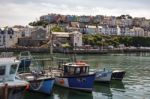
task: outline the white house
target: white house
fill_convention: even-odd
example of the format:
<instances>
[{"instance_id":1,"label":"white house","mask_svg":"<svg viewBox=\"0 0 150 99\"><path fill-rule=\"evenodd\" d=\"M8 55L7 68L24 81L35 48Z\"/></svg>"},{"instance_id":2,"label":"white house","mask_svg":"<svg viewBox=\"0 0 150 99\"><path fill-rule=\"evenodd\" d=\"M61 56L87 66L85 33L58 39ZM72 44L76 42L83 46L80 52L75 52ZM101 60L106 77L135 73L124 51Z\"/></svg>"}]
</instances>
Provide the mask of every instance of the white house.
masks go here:
<instances>
[{"instance_id":1,"label":"white house","mask_svg":"<svg viewBox=\"0 0 150 99\"><path fill-rule=\"evenodd\" d=\"M91 34L98 33L98 28L95 26L90 25L85 27L88 27L86 29L86 33Z\"/></svg>"},{"instance_id":2,"label":"white house","mask_svg":"<svg viewBox=\"0 0 150 99\"><path fill-rule=\"evenodd\" d=\"M16 28L12 28L14 32L13 39L14 44L15 43L18 43L18 38L21 38L23 35L23 29Z\"/></svg>"},{"instance_id":3,"label":"white house","mask_svg":"<svg viewBox=\"0 0 150 99\"><path fill-rule=\"evenodd\" d=\"M0 47L12 47L13 46L17 43L15 39L15 33L13 29L12 28L4 27L6 28L1 28L0 31Z\"/></svg>"},{"instance_id":4,"label":"white house","mask_svg":"<svg viewBox=\"0 0 150 99\"><path fill-rule=\"evenodd\" d=\"M102 34L111 35L120 35L121 29L120 31L120 27L116 26L102 26L100 27L99 25L99 30Z\"/></svg>"},{"instance_id":5,"label":"white house","mask_svg":"<svg viewBox=\"0 0 150 99\"><path fill-rule=\"evenodd\" d=\"M24 30L25 37L30 37L31 36L32 28L31 28L27 26L25 28L24 26L23 32Z\"/></svg>"},{"instance_id":6,"label":"white house","mask_svg":"<svg viewBox=\"0 0 150 99\"><path fill-rule=\"evenodd\" d=\"M130 32L130 31L129 27L120 27L120 35L124 36L129 34Z\"/></svg>"}]
</instances>

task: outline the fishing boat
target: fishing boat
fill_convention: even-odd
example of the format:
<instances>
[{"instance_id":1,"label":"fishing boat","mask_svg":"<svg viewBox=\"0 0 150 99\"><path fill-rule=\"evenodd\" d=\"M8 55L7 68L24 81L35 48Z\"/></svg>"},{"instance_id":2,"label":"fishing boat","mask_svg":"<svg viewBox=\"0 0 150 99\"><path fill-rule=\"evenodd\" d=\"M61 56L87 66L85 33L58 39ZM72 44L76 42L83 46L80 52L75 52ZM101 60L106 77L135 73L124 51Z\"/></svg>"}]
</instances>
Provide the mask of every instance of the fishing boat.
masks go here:
<instances>
[{"instance_id":1,"label":"fishing boat","mask_svg":"<svg viewBox=\"0 0 150 99\"><path fill-rule=\"evenodd\" d=\"M39 65L39 62L40 60L33 59L32 60L32 64L30 68L31 68L30 71L21 72L19 75L20 78L25 80L29 82L30 90L31 91L37 92L49 95L52 93L53 88L55 80L54 77L53 78L51 74L48 70L48 72L46 72L41 68L43 67ZM41 61L45 61L43 60L41 60Z\"/></svg>"},{"instance_id":2,"label":"fishing boat","mask_svg":"<svg viewBox=\"0 0 150 99\"><path fill-rule=\"evenodd\" d=\"M46 94L50 95L52 92L55 80L54 78L48 70L48 72L44 72L47 70L30 70L30 72L24 72L20 74L19 75L20 78L24 79L29 82L30 86L30 90L33 91ZM26 67L28 68L29 66L28 64L30 64L30 60L29 62L28 59L28 57L24 59L26 59L28 60L23 62L24 63L23 66L21 64L20 67ZM51 43L52 37L52 35L50 31L50 41ZM49 52L52 52L52 48L51 51ZM51 44L52 47L52 43L49 44ZM22 57L21 54L20 56Z\"/></svg>"},{"instance_id":3,"label":"fishing boat","mask_svg":"<svg viewBox=\"0 0 150 99\"><path fill-rule=\"evenodd\" d=\"M52 93L53 88L55 79L53 78L49 75L47 75L41 72L39 72L33 71L35 72L31 72L23 73L19 74L19 77L29 82L30 86L30 90L32 91L41 93L49 95Z\"/></svg>"},{"instance_id":4,"label":"fishing boat","mask_svg":"<svg viewBox=\"0 0 150 99\"><path fill-rule=\"evenodd\" d=\"M96 74L95 81L98 82L110 82L111 81L112 71L106 70L105 69L105 68L102 70L95 71L95 76Z\"/></svg>"},{"instance_id":5,"label":"fishing boat","mask_svg":"<svg viewBox=\"0 0 150 99\"><path fill-rule=\"evenodd\" d=\"M51 70L51 72L57 74L57 76L55 78L55 84L60 86L72 89L80 90L90 92L92 92L95 78L95 74L90 74L89 71L89 65L82 61L75 61L77 62L72 62L63 64L61 69L53 70Z\"/></svg>"},{"instance_id":6,"label":"fishing boat","mask_svg":"<svg viewBox=\"0 0 150 99\"><path fill-rule=\"evenodd\" d=\"M60 86L72 89L80 90L90 92L92 92L95 78L95 74L89 74L89 65L82 61L76 61L76 57L74 62L70 62L68 63L62 64L62 68L60 65L58 69L57 68L55 69L49 69L52 74L55 78L55 84ZM48 29L50 29L49 32L50 36L49 34L50 40L50 54L52 57L53 49L53 39L52 34L51 27L49 24ZM75 56L75 53L74 54ZM47 75L47 72L46 73Z\"/></svg>"},{"instance_id":7,"label":"fishing boat","mask_svg":"<svg viewBox=\"0 0 150 99\"><path fill-rule=\"evenodd\" d=\"M123 70L114 70L112 73L111 79L116 80L121 80L119 81L123 80L124 77L126 72Z\"/></svg>"},{"instance_id":8,"label":"fishing boat","mask_svg":"<svg viewBox=\"0 0 150 99\"><path fill-rule=\"evenodd\" d=\"M0 99L23 99L20 97L23 97L23 93L28 86L28 82L27 82L23 80L17 79L16 76L20 62L18 59L17 61L15 57L8 57L10 58L6 57L8 58L0 58Z\"/></svg>"},{"instance_id":9,"label":"fishing boat","mask_svg":"<svg viewBox=\"0 0 150 99\"><path fill-rule=\"evenodd\" d=\"M0 57L5 57L6 58L13 57L19 60L20 60L19 68L18 71L21 72L22 71L29 70L29 66L30 66L32 60L32 56L29 51L23 51L22 53L21 51L18 57L15 57L13 54L15 53L11 52L1 52L1 53Z\"/></svg>"}]
</instances>

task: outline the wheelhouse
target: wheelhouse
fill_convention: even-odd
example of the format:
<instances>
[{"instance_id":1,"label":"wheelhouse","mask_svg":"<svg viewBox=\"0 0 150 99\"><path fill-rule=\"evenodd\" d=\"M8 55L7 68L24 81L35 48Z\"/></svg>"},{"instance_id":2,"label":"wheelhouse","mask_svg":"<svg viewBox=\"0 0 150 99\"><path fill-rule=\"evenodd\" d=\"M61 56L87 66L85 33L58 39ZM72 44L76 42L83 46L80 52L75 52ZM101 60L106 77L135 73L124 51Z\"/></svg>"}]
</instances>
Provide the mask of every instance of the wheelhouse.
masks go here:
<instances>
[{"instance_id":1,"label":"wheelhouse","mask_svg":"<svg viewBox=\"0 0 150 99\"><path fill-rule=\"evenodd\" d=\"M90 73L89 72L89 65L84 62L78 61L77 62L64 64L63 66L64 70L64 75L82 75Z\"/></svg>"},{"instance_id":2,"label":"wheelhouse","mask_svg":"<svg viewBox=\"0 0 150 99\"><path fill-rule=\"evenodd\" d=\"M14 58L1 58L0 61L0 82L10 81L14 81L15 79L16 73L17 73L20 61L19 61Z\"/></svg>"}]
</instances>

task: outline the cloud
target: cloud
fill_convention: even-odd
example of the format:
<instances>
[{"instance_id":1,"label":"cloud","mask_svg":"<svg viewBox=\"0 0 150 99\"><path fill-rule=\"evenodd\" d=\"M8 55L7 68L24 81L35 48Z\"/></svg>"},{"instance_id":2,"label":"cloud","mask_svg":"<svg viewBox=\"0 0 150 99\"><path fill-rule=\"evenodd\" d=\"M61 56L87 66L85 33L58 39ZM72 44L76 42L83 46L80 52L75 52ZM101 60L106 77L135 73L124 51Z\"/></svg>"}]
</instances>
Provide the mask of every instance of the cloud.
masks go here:
<instances>
[{"instance_id":1,"label":"cloud","mask_svg":"<svg viewBox=\"0 0 150 99\"><path fill-rule=\"evenodd\" d=\"M59 5L63 4L70 5L72 8L72 6L76 6L80 5L88 7L100 7L115 8L142 8L140 7L145 8L150 8L149 3L150 5L150 1L148 0L73 0L75 1L69 0L2 0L1 3L2 4L14 3L17 4L24 4L33 3L38 5L42 3L50 3L55 5Z\"/></svg>"},{"instance_id":2,"label":"cloud","mask_svg":"<svg viewBox=\"0 0 150 99\"><path fill-rule=\"evenodd\" d=\"M77 15L98 15L96 14L105 15L111 15L118 16L122 14L129 14L133 16L142 17L146 16L144 17L150 18L150 14L149 12L150 6L150 1L148 0L73 0L75 1L69 0L2 0L0 4L0 26L2 26L11 25L11 26L16 24L27 25L29 22L34 21L42 15L44 15L50 13L70 14L72 15L76 14Z\"/></svg>"}]
</instances>

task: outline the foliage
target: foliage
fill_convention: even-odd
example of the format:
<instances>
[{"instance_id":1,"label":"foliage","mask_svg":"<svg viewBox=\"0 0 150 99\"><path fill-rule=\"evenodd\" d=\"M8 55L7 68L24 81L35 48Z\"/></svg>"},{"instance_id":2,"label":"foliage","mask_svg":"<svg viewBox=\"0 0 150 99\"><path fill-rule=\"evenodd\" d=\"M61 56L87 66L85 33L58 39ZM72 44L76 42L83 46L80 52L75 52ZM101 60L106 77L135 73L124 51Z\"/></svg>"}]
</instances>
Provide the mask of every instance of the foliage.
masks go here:
<instances>
[{"instance_id":1,"label":"foliage","mask_svg":"<svg viewBox=\"0 0 150 99\"><path fill-rule=\"evenodd\" d=\"M48 24L48 22L44 21L33 21L35 22L30 22L29 25L32 26L41 26L46 27Z\"/></svg>"},{"instance_id":2,"label":"foliage","mask_svg":"<svg viewBox=\"0 0 150 99\"><path fill-rule=\"evenodd\" d=\"M118 16L117 19L124 19L129 18L127 19L132 19L132 16L128 15L120 15L122 16Z\"/></svg>"},{"instance_id":3,"label":"foliage","mask_svg":"<svg viewBox=\"0 0 150 99\"><path fill-rule=\"evenodd\" d=\"M122 36L112 36L104 35L96 34L94 35L86 34L84 35L83 36L83 42L85 45L100 46L105 46L112 45L116 47L121 44L124 44L126 46L133 46L137 47L141 46L146 47L150 47L150 37L138 37Z\"/></svg>"},{"instance_id":4,"label":"foliage","mask_svg":"<svg viewBox=\"0 0 150 99\"><path fill-rule=\"evenodd\" d=\"M52 28L51 31L56 32L63 32L63 31L60 27L56 26Z\"/></svg>"},{"instance_id":5,"label":"foliage","mask_svg":"<svg viewBox=\"0 0 150 99\"><path fill-rule=\"evenodd\" d=\"M70 48L71 46L67 43L61 45L63 46L61 47L66 48Z\"/></svg>"}]
</instances>

